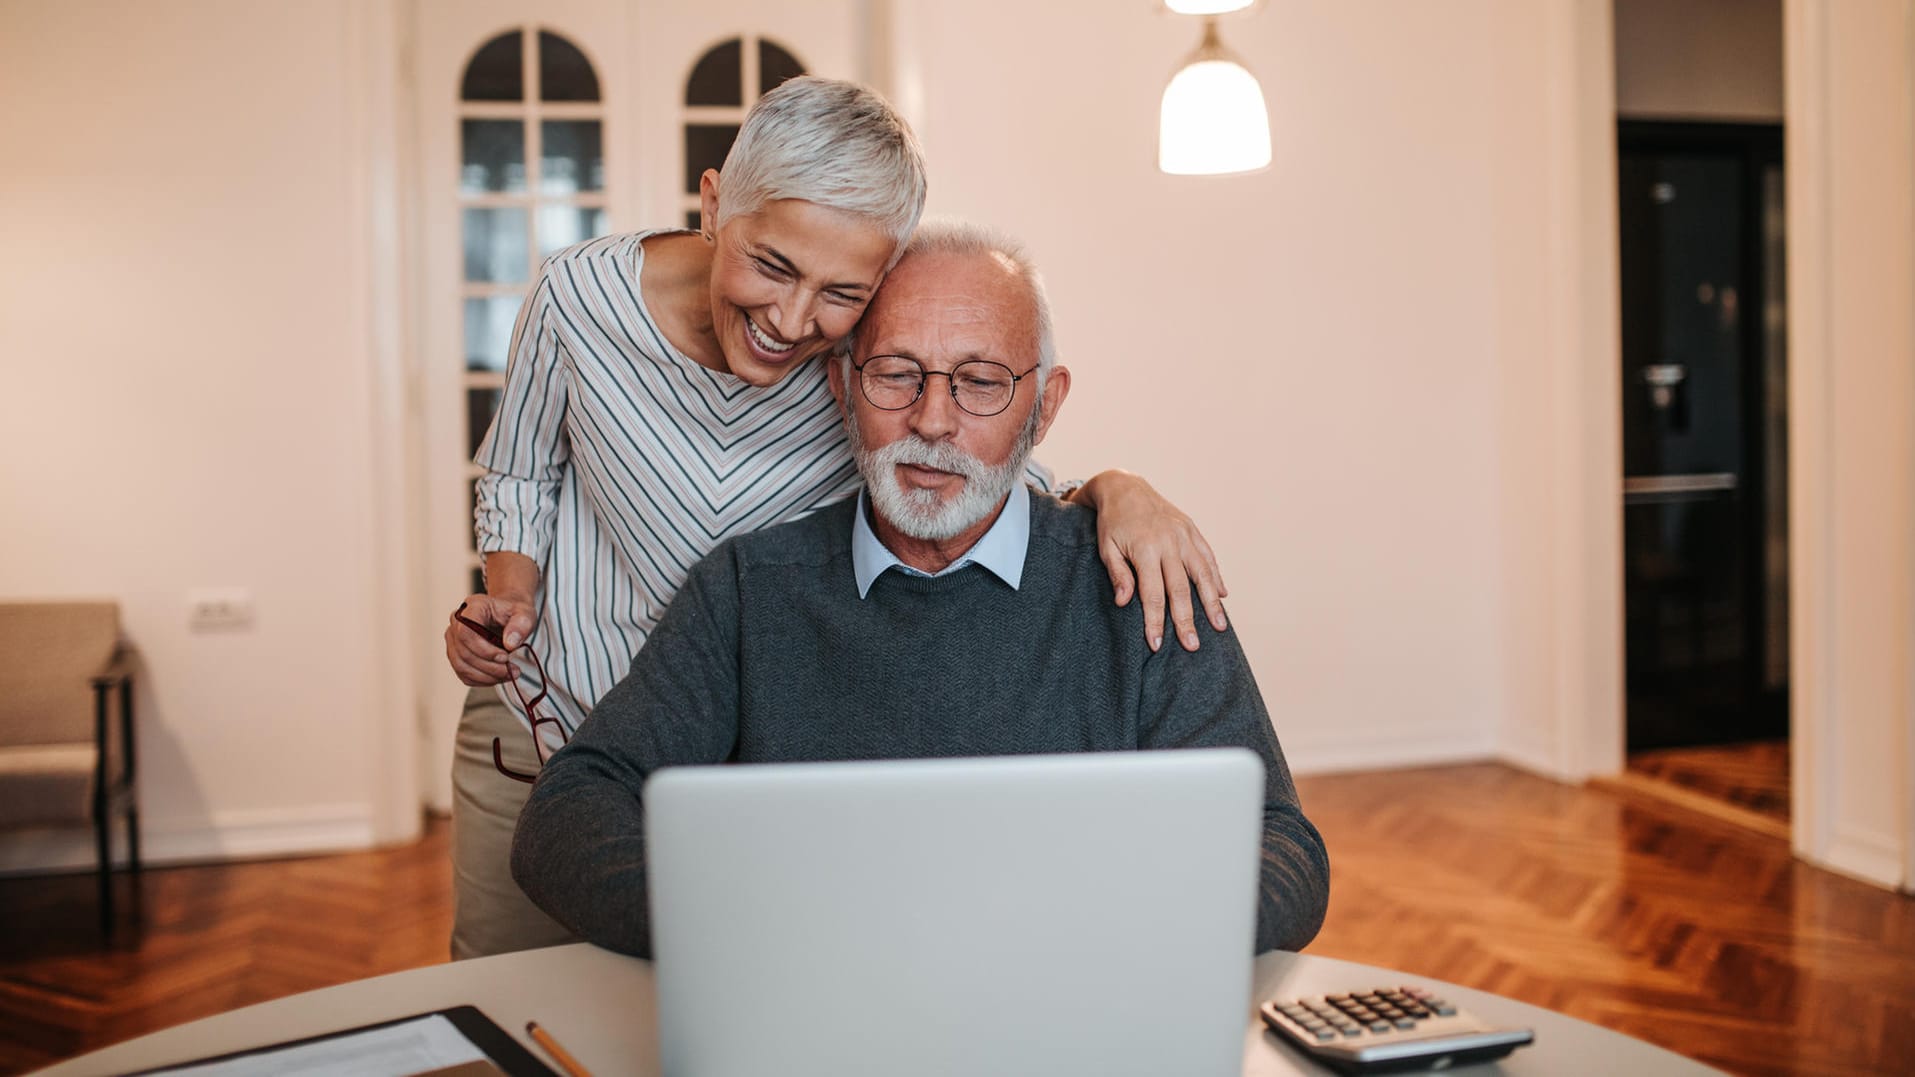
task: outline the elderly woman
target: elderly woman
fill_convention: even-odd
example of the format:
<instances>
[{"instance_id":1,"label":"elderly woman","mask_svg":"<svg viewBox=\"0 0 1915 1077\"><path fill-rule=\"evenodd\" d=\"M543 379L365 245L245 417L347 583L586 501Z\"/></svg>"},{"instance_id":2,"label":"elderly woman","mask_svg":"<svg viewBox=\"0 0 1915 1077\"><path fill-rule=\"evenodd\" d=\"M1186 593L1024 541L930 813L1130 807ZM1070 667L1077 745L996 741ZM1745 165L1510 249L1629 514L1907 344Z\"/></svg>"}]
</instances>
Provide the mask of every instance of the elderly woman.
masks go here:
<instances>
[{"instance_id":1,"label":"elderly woman","mask_svg":"<svg viewBox=\"0 0 1915 1077\"><path fill-rule=\"evenodd\" d=\"M808 77L792 80L761 99L748 116L722 169L701 177L701 232L659 231L608 236L570 248L548 260L519 314L499 415L479 450L476 522L487 593L470 597L445 631L448 660L471 692L461 719L454 765L455 958L568 942L570 936L529 902L510 879L508 861L514 826L530 788L522 780L618 680L695 562L728 536L807 514L856 490L857 473L819 357L848 334L909 239L923 210L925 182L919 148L904 122L875 93L850 83ZM1213 624L1222 629L1221 582L1208 547L1187 518L1134 475L1105 471L1071 494L1099 510L1100 541L1119 605L1140 593L1152 646L1160 645L1166 597L1183 646L1198 646L1190 597L1193 581ZM534 638L543 667L514 669L510 653ZM492 688L517 677L512 694Z\"/></svg>"}]
</instances>

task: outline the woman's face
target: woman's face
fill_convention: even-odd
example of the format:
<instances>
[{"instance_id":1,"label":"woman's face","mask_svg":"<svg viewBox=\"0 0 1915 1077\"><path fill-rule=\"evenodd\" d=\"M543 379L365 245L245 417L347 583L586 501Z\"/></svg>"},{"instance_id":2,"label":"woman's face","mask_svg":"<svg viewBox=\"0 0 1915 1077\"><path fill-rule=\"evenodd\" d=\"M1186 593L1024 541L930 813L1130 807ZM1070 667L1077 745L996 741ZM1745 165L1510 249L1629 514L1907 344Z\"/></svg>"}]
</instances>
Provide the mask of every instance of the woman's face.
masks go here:
<instances>
[{"instance_id":1,"label":"woman's face","mask_svg":"<svg viewBox=\"0 0 1915 1077\"><path fill-rule=\"evenodd\" d=\"M767 201L757 212L735 216L716 232L711 284L713 328L730 373L757 387L775 384L807 360L824 353L853 329L882 280L895 247L891 236L864 217L800 200Z\"/></svg>"}]
</instances>

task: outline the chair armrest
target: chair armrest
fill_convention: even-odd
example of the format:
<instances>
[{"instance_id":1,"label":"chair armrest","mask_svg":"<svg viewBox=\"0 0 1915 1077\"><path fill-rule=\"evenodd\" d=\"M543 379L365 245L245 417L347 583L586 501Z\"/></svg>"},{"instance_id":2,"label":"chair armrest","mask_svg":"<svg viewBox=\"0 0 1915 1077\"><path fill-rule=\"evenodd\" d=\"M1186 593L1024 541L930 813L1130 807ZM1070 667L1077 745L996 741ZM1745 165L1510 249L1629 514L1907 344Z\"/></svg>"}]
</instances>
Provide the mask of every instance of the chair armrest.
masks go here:
<instances>
[{"instance_id":1,"label":"chair armrest","mask_svg":"<svg viewBox=\"0 0 1915 1077\"><path fill-rule=\"evenodd\" d=\"M133 671L133 653L130 647L120 646L103 669L91 678L91 685L97 689L107 688L129 681Z\"/></svg>"}]
</instances>

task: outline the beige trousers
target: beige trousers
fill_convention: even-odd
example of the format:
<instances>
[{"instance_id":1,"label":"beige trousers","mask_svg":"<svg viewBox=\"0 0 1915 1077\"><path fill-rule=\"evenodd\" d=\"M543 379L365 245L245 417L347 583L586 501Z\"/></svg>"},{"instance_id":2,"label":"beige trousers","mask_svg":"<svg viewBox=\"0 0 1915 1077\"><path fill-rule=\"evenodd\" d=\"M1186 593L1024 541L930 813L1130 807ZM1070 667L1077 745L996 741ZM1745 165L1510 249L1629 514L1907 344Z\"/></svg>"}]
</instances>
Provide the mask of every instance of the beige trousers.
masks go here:
<instances>
[{"instance_id":1,"label":"beige trousers","mask_svg":"<svg viewBox=\"0 0 1915 1077\"><path fill-rule=\"evenodd\" d=\"M492 738L499 737L506 766L521 773L536 774L540 767L528 728L503 704L494 688L471 688L459 724L452 770L453 810L454 920L450 953L455 960L579 941L576 937L537 908L510 877L509 859L515 827L532 787L499 773L492 758Z\"/></svg>"}]
</instances>

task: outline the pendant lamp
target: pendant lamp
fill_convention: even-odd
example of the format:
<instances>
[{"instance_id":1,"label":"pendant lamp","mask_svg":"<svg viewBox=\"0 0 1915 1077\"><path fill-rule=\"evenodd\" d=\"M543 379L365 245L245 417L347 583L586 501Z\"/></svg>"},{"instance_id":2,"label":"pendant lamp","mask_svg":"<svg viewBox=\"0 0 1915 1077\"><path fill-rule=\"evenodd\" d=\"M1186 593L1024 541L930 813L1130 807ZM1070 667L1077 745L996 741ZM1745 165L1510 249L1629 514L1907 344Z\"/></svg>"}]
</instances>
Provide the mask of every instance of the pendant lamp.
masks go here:
<instances>
[{"instance_id":1,"label":"pendant lamp","mask_svg":"<svg viewBox=\"0 0 1915 1077\"><path fill-rule=\"evenodd\" d=\"M1170 81L1163 94L1160 116L1159 167L1166 174L1209 175L1251 172L1270 166L1272 156L1268 115L1258 80L1220 43L1215 17L1206 16L1201 44ZM1213 7L1231 0L1176 0L1187 5L1208 3Z\"/></svg>"}]
</instances>

